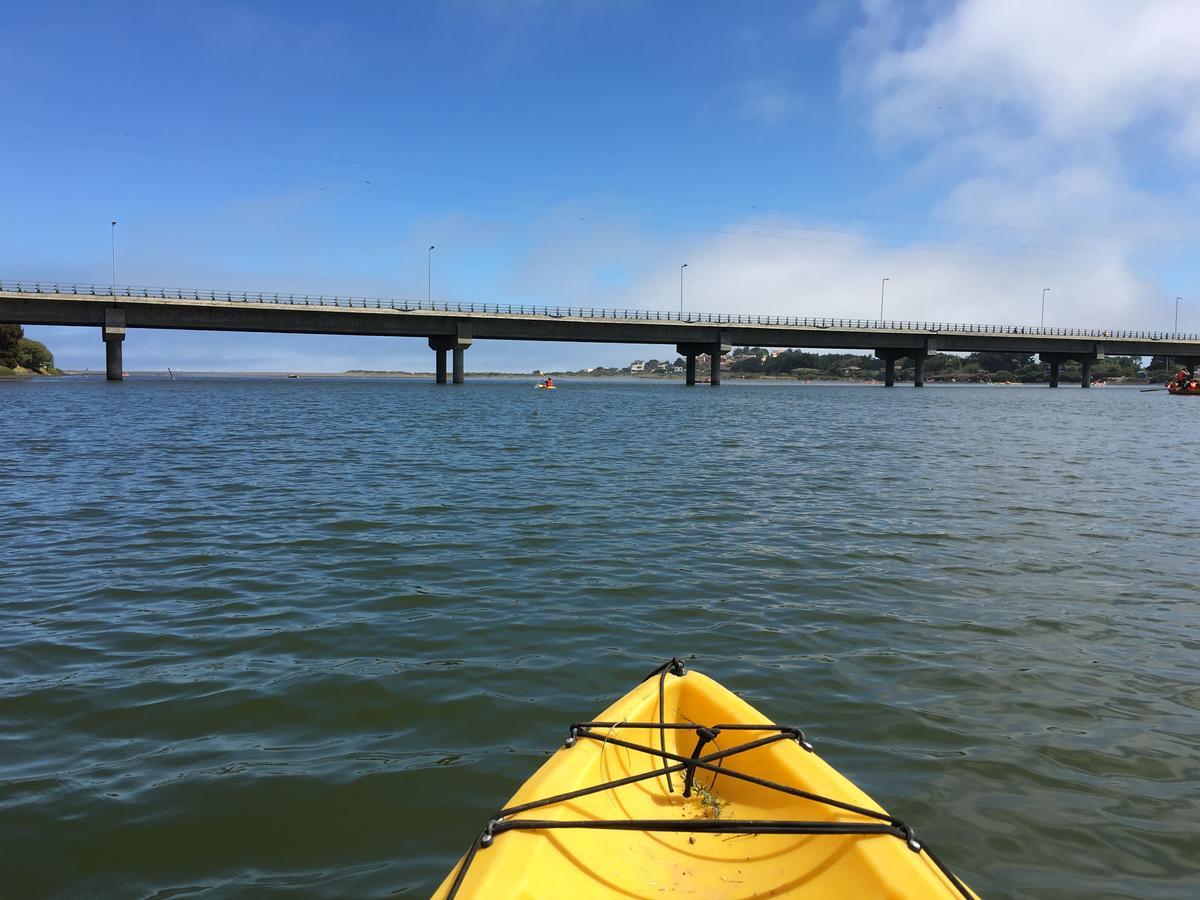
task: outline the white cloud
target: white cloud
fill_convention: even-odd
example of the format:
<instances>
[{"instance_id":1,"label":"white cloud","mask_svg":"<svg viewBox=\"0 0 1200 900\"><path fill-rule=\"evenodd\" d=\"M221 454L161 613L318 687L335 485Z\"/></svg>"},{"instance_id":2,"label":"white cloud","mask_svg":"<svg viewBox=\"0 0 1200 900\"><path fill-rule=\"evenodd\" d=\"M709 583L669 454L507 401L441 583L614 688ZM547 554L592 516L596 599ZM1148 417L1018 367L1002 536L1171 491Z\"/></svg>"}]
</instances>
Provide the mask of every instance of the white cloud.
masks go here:
<instances>
[{"instance_id":1,"label":"white cloud","mask_svg":"<svg viewBox=\"0 0 1200 900\"><path fill-rule=\"evenodd\" d=\"M917 151L906 181L931 193L931 218L970 224L956 232L959 239L1061 247L1063 258L1050 264L1019 255L998 265L982 258L965 265L929 265L929 272L942 269L948 283L974 269L959 288L996 280L1027 296L1038 279L1055 288L1055 311L1074 323L1157 327L1170 304L1163 297L1183 292L1195 271L1182 257L1189 248L1170 239L1192 239L1200 232L1194 164L1200 145L1200 6L1192 0L1133 3L1122 0L972 0L919 7L886 0L863 0L864 23L842 54L849 95L864 101L866 118L884 152ZM1013 301L984 288L992 297L990 320L1004 318ZM1145 265L1148 258L1167 263L1163 269Z\"/></svg>"},{"instance_id":2,"label":"white cloud","mask_svg":"<svg viewBox=\"0 0 1200 900\"><path fill-rule=\"evenodd\" d=\"M811 241L802 238L798 220L763 219L737 233L668 240L633 229L604 228L587 237L575 232L548 232L521 274L506 290L513 295L545 296L562 286L561 260L578 274L567 292L560 291L564 303L622 308L679 309L679 263L686 261L685 306L688 311L878 318L881 277L888 276L885 313L888 318L929 321L1037 324L1042 287L1054 290L1047 304L1047 325L1149 329L1169 325L1170 306L1134 268L1121 250L1077 246L1082 242L1063 235L1039 237L1031 243L1064 247L1060 252L999 246L995 237L979 246L947 243L888 247L864 236L826 235ZM605 288L590 274L601 269L613 248L618 246L633 272L626 285Z\"/></svg>"},{"instance_id":3,"label":"white cloud","mask_svg":"<svg viewBox=\"0 0 1200 900\"><path fill-rule=\"evenodd\" d=\"M1007 145L1029 141L1097 150L1097 142L1113 141L1135 129L1150 129L1182 153L1200 154L1200 107L1194 102L1200 85L1200 7L1192 0L1159 0L1141 3L1124 0L964 0L912 36L895 7L873 2L866 7L867 21L846 55L848 70L856 84L873 99L872 123L878 134L903 139L964 140L985 154L991 146L999 163L1013 150Z\"/></svg>"}]
</instances>

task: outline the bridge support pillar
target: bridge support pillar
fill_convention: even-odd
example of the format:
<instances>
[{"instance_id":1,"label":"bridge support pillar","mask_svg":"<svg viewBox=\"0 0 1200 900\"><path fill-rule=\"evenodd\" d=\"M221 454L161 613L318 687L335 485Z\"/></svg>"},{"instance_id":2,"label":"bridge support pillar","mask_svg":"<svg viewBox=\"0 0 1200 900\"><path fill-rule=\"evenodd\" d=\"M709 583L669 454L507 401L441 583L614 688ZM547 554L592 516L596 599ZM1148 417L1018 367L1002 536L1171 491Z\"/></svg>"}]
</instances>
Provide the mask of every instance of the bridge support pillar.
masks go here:
<instances>
[{"instance_id":1,"label":"bridge support pillar","mask_svg":"<svg viewBox=\"0 0 1200 900\"><path fill-rule=\"evenodd\" d=\"M926 355L923 353L917 353L912 356L914 367L914 387L924 387L924 366Z\"/></svg>"},{"instance_id":2,"label":"bridge support pillar","mask_svg":"<svg viewBox=\"0 0 1200 900\"><path fill-rule=\"evenodd\" d=\"M896 360L911 356L915 359L919 351L889 348L875 351L875 357L884 361L884 386L890 388L895 386L895 376Z\"/></svg>"},{"instance_id":3,"label":"bridge support pillar","mask_svg":"<svg viewBox=\"0 0 1200 900\"><path fill-rule=\"evenodd\" d=\"M1080 387L1084 388L1090 388L1092 379L1091 374L1092 362L1092 358L1086 356L1080 359L1081 369Z\"/></svg>"},{"instance_id":4,"label":"bridge support pillar","mask_svg":"<svg viewBox=\"0 0 1200 900\"><path fill-rule=\"evenodd\" d=\"M722 355L729 352L733 348L726 333L722 332L718 340L714 342L692 342L680 343L676 345L676 353L686 358L686 385L694 385L696 381L696 358L701 354L708 354L710 358L710 384L715 386L720 384L721 373L720 368Z\"/></svg>"},{"instance_id":5,"label":"bridge support pillar","mask_svg":"<svg viewBox=\"0 0 1200 900\"><path fill-rule=\"evenodd\" d=\"M106 359L106 379L110 381L121 381L123 377L123 363L122 344L123 338L110 339L105 337Z\"/></svg>"},{"instance_id":6,"label":"bridge support pillar","mask_svg":"<svg viewBox=\"0 0 1200 900\"><path fill-rule=\"evenodd\" d=\"M435 380L436 384L447 384L447 351L452 351L453 379L453 384L463 384L465 379L464 374L464 352L472 343L471 338L455 335L435 335L428 339L429 347L435 351L436 357Z\"/></svg>"},{"instance_id":7,"label":"bridge support pillar","mask_svg":"<svg viewBox=\"0 0 1200 900\"><path fill-rule=\"evenodd\" d=\"M1053 353L1046 352L1038 354L1042 364L1048 367L1048 383L1050 388L1057 388L1059 385L1062 363L1069 361L1074 358L1071 354Z\"/></svg>"},{"instance_id":8,"label":"bridge support pillar","mask_svg":"<svg viewBox=\"0 0 1200 900\"><path fill-rule=\"evenodd\" d=\"M102 329L102 338L105 344L106 354L106 381L121 381L123 377L123 357L122 348L125 337L125 311L121 309L105 309L105 323Z\"/></svg>"},{"instance_id":9,"label":"bridge support pillar","mask_svg":"<svg viewBox=\"0 0 1200 900\"><path fill-rule=\"evenodd\" d=\"M710 356L710 385L719 386L721 382L721 365L723 355L732 351L732 344L726 332L721 332L718 338L708 349Z\"/></svg>"}]
</instances>

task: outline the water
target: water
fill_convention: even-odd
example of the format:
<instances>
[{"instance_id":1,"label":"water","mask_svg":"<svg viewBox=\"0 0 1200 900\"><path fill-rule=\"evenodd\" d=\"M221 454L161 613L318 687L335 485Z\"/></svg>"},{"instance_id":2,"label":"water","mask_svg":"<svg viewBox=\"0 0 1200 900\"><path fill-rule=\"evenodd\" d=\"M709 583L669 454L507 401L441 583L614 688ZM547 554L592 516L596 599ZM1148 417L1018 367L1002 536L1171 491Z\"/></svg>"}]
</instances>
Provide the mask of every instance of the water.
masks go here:
<instances>
[{"instance_id":1,"label":"water","mask_svg":"<svg viewBox=\"0 0 1200 900\"><path fill-rule=\"evenodd\" d=\"M1200 620L1194 524L1200 403L1123 389L806 387L787 384L703 386L569 382L552 395L524 383L477 382L455 388L402 380L89 380L0 383L4 428L0 454L0 865L6 896L217 896L288 891L327 896L427 895L488 816L561 740L568 722L595 714L666 656L683 654L776 719L805 726L824 756L925 837L960 875L988 897L1177 897L1194 891L1200 871Z\"/></svg>"}]
</instances>

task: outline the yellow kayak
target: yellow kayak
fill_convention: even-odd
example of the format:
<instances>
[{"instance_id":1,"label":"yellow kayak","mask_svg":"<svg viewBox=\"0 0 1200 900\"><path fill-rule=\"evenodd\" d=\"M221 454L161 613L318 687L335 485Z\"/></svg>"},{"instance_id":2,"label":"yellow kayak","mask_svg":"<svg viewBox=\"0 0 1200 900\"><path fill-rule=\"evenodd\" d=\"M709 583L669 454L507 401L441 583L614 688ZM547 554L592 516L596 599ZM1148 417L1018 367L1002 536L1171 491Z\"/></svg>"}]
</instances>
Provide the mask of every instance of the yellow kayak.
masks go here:
<instances>
[{"instance_id":1,"label":"yellow kayak","mask_svg":"<svg viewBox=\"0 0 1200 900\"><path fill-rule=\"evenodd\" d=\"M555 390L557 386L553 385L537 384L536 383L535 388L540 389Z\"/></svg>"},{"instance_id":2,"label":"yellow kayak","mask_svg":"<svg viewBox=\"0 0 1200 900\"><path fill-rule=\"evenodd\" d=\"M442 900L473 898L691 898L709 900L744 898L976 898L902 823L815 754L801 731L776 725L723 686L674 659L663 666L592 721L572 725L569 738L488 823L433 896Z\"/></svg>"}]
</instances>

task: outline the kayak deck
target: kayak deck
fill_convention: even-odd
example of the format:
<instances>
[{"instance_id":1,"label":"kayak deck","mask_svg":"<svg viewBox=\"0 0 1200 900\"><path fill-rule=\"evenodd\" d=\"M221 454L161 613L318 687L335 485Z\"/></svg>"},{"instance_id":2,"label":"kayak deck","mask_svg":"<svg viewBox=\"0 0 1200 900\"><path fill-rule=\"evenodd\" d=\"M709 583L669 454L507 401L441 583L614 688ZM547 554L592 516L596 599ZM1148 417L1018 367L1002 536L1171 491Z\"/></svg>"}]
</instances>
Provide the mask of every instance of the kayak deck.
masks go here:
<instances>
[{"instance_id":1,"label":"kayak deck","mask_svg":"<svg viewBox=\"0 0 1200 900\"><path fill-rule=\"evenodd\" d=\"M673 660L592 721L573 725L570 738L499 811L433 896L440 898L660 897L722 898L813 897L975 897L902 824L816 755L799 730L776 725L721 685Z\"/></svg>"}]
</instances>

